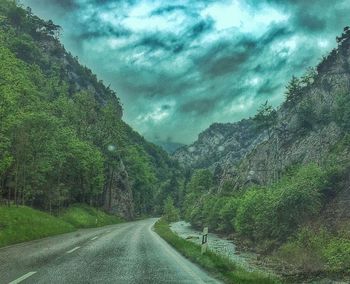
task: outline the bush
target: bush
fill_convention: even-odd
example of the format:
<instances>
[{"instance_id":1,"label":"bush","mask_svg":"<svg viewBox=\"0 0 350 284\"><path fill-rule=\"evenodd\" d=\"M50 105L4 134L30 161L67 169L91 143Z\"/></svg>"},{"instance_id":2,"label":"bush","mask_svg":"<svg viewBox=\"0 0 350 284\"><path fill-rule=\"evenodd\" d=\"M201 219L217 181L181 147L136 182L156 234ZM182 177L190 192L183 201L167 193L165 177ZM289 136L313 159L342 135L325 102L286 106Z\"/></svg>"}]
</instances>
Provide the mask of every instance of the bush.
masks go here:
<instances>
[{"instance_id":1,"label":"bush","mask_svg":"<svg viewBox=\"0 0 350 284\"><path fill-rule=\"evenodd\" d=\"M237 198L230 198L226 199L224 204L219 210L219 219L220 223L218 229L225 232L230 232L234 231L234 220L236 216L237 212L238 202Z\"/></svg>"},{"instance_id":2,"label":"bush","mask_svg":"<svg viewBox=\"0 0 350 284\"><path fill-rule=\"evenodd\" d=\"M321 193L326 184L326 180L324 172L316 165L311 164L300 168L270 188L253 188L249 190L240 198L235 222L235 226L240 235L254 241L260 241L268 239L272 239L282 241L292 234L303 223L314 216L321 209Z\"/></svg>"},{"instance_id":3,"label":"bush","mask_svg":"<svg viewBox=\"0 0 350 284\"><path fill-rule=\"evenodd\" d=\"M296 234L294 238L279 248L279 249L276 255L280 258L305 272L315 272L319 271L328 272L350 272L350 240L342 236L336 236L331 234L330 232L323 228L315 229L308 227L304 227Z\"/></svg>"},{"instance_id":4,"label":"bush","mask_svg":"<svg viewBox=\"0 0 350 284\"><path fill-rule=\"evenodd\" d=\"M325 248L323 253L327 263L332 271L341 271L345 270L346 272L350 272L350 240L348 239L336 238L337 239L332 239L329 243Z\"/></svg>"},{"instance_id":5,"label":"bush","mask_svg":"<svg viewBox=\"0 0 350 284\"><path fill-rule=\"evenodd\" d=\"M306 227L302 228L294 238L280 247L276 255L281 258L285 261L300 269L307 272L311 272L320 271L325 269L325 261L323 255L323 250L326 245L329 241L330 236L328 232L324 229L314 230L310 228Z\"/></svg>"}]
</instances>

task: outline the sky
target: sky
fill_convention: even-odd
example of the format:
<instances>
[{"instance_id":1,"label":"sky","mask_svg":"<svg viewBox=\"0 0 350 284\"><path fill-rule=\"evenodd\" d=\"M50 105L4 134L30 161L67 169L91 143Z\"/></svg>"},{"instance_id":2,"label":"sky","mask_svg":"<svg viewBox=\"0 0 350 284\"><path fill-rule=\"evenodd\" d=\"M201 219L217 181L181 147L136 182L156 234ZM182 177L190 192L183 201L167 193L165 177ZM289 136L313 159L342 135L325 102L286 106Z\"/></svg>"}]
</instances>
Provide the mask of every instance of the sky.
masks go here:
<instances>
[{"instance_id":1,"label":"sky","mask_svg":"<svg viewBox=\"0 0 350 284\"><path fill-rule=\"evenodd\" d=\"M125 121L150 141L178 142L188 144L194 141L199 133L215 122L234 122L254 115L259 106L267 100L276 107L284 100L284 87L293 75L302 76L308 67L315 66L332 48L336 47L335 37L340 34L345 26L350 25L350 0L243 0L239 1L183 0L46 0L22 0L23 5L32 7L34 13L45 19L51 19L64 29L60 40L72 54L79 57L79 61L93 70L104 82L115 90L123 105Z\"/></svg>"}]
</instances>

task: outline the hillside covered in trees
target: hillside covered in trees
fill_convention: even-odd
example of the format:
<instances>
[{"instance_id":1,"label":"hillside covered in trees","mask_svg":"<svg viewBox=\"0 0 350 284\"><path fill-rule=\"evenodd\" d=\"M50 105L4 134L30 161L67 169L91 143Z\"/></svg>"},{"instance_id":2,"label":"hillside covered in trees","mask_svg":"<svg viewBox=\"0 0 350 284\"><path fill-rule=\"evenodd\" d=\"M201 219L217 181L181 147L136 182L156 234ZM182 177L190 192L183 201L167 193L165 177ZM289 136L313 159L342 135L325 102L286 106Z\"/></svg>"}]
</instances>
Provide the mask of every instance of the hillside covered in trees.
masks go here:
<instances>
[{"instance_id":1,"label":"hillside covered in trees","mask_svg":"<svg viewBox=\"0 0 350 284\"><path fill-rule=\"evenodd\" d=\"M147 141L127 125L122 119L123 110L116 93L97 79L90 69L79 64L78 60L65 50L59 40L61 28L50 21L45 21L32 14L31 9L18 6L14 1L4 0L0 2L0 135L0 199L3 203L28 205L53 212L57 212L73 203L86 203L100 207L104 207L106 211L119 214L129 220L137 216L158 213L166 197L170 195L178 205L182 180L181 170L176 162L172 161L163 150Z\"/></svg>"},{"instance_id":2,"label":"hillside covered in trees","mask_svg":"<svg viewBox=\"0 0 350 284\"><path fill-rule=\"evenodd\" d=\"M350 217L349 213L350 199L350 115L350 30L347 26L341 36L337 38L338 48L322 59L317 67L308 69L305 75L300 78L293 77L286 87L284 103L276 110L266 102L261 106L255 117L235 123L222 124L216 123L201 134L196 142L175 152L174 157L192 173L187 185L183 207L184 217L194 226L200 228L207 226L212 230L228 235L245 247L260 253L265 262L277 262L279 272L295 279L305 276L310 278L323 275L330 275L339 280L350 275Z\"/></svg>"}]
</instances>

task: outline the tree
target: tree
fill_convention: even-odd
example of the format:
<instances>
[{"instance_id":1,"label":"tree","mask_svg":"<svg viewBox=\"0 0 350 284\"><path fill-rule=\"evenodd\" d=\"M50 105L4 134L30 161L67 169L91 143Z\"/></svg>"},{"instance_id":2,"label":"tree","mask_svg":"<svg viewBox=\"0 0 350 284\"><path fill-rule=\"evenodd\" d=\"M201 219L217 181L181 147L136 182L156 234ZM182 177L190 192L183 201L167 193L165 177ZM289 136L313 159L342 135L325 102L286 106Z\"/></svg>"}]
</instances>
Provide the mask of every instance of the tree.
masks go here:
<instances>
[{"instance_id":1,"label":"tree","mask_svg":"<svg viewBox=\"0 0 350 284\"><path fill-rule=\"evenodd\" d=\"M307 70L307 72L301 77L300 82L302 86L306 86L314 83L315 79L318 74L316 68L309 67Z\"/></svg>"},{"instance_id":2,"label":"tree","mask_svg":"<svg viewBox=\"0 0 350 284\"><path fill-rule=\"evenodd\" d=\"M208 193L211 188L213 184L213 175L209 170L201 169L195 171L192 176L189 183L187 185L185 198L183 206L184 206L184 215L186 220L192 221L201 219L200 215L202 211L202 206L204 202L203 196Z\"/></svg>"},{"instance_id":3,"label":"tree","mask_svg":"<svg viewBox=\"0 0 350 284\"><path fill-rule=\"evenodd\" d=\"M348 26L347 25L344 29L344 31L340 37L337 36L336 38L336 42L339 44L340 44L347 39L350 38L350 27Z\"/></svg>"},{"instance_id":4,"label":"tree","mask_svg":"<svg viewBox=\"0 0 350 284\"><path fill-rule=\"evenodd\" d=\"M265 103L260 106L257 113L254 118L255 123L256 121L257 129L260 130L267 130L269 138L271 137L271 128L276 124L277 118L277 112L272 106L268 104L267 100Z\"/></svg>"},{"instance_id":5,"label":"tree","mask_svg":"<svg viewBox=\"0 0 350 284\"><path fill-rule=\"evenodd\" d=\"M57 38L61 35L60 34L62 28L58 25L54 24L52 20L50 20L46 22L44 26L45 26L47 33L47 34L56 38Z\"/></svg>"},{"instance_id":6,"label":"tree","mask_svg":"<svg viewBox=\"0 0 350 284\"><path fill-rule=\"evenodd\" d=\"M18 29L22 28L24 25L24 24L26 17L26 11L23 9L19 7L14 4L12 4L8 12L7 16L10 23L12 25Z\"/></svg>"},{"instance_id":7,"label":"tree","mask_svg":"<svg viewBox=\"0 0 350 284\"><path fill-rule=\"evenodd\" d=\"M302 93L302 88L300 80L297 77L293 76L291 80L288 84L286 88L286 93L285 91L286 97L286 103L293 106L300 100Z\"/></svg>"},{"instance_id":8,"label":"tree","mask_svg":"<svg viewBox=\"0 0 350 284\"><path fill-rule=\"evenodd\" d=\"M174 206L173 199L170 197L168 197L164 203L164 210L163 215L164 219L168 222L174 222L179 220L179 210Z\"/></svg>"}]
</instances>

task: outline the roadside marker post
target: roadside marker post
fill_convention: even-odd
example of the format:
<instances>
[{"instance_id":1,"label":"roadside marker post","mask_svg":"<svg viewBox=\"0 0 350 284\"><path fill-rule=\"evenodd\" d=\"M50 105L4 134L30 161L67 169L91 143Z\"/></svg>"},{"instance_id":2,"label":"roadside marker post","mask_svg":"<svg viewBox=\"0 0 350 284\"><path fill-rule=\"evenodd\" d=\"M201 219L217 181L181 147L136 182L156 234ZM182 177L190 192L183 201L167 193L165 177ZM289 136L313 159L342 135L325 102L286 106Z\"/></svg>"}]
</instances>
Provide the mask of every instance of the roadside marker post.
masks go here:
<instances>
[{"instance_id":1,"label":"roadside marker post","mask_svg":"<svg viewBox=\"0 0 350 284\"><path fill-rule=\"evenodd\" d=\"M204 227L202 237L202 243L201 250L201 254L203 254L207 251L208 245L208 227Z\"/></svg>"}]
</instances>

